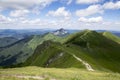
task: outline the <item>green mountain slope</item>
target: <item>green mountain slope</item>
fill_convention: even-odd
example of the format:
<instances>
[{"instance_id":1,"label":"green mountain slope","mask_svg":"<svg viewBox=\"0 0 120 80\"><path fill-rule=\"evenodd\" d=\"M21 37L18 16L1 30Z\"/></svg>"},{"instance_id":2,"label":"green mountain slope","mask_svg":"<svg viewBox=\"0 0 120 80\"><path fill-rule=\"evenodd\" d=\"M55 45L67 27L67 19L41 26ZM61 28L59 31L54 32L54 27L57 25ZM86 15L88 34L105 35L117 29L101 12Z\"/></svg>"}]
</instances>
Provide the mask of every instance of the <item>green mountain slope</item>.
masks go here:
<instances>
[{"instance_id":1,"label":"green mountain slope","mask_svg":"<svg viewBox=\"0 0 120 80\"><path fill-rule=\"evenodd\" d=\"M28 60L23 64L27 66L27 65L31 66L35 66L48 67L57 67L61 68L74 67L84 68L84 66L77 60L69 53L67 52L63 49L60 47L64 47L59 43L57 43L49 41L45 41L44 43L37 47L34 54L29 58L28 59Z\"/></svg>"},{"instance_id":2,"label":"green mountain slope","mask_svg":"<svg viewBox=\"0 0 120 80\"><path fill-rule=\"evenodd\" d=\"M103 32L103 35L109 39L110 39L120 44L120 37L117 36L109 32Z\"/></svg>"},{"instance_id":3,"label":"green mountain slope","mask_svg":"<svg viewBox=\"0 0 120 80\"><path fill-rule=\"evenodd\" d=\"M120 45L112 40L109 39L105 37L99 33L98 33L94 31L85 30L87 31L82 31L82 32L71 35L70 35L65 39L62 41L66 42L62 44L48 41L44 43L37 47L33 55L28 58L25 63L22 64L22 66L29 66L29 65L33 66L50 67L58 67L62 68L73 67L82 68L86 68L86 65L83 63L84 62L88 64L95 70L102 70L109 71L120 72L120 67L119 69L120 63L120 53L119 55L120 49ZM80 59L84 61L80 61ZM76 56L77 58L73 57Z\"/></svg>"},{"instance_id":4,"label":"green mountain slope","mask_svg":"<svg viewBox=\"0 0 120 80\"><path fill-rule=\"evenodd\" d=\"M37 46L41 44L45 41L48 40L57 41L61 41L61 43L63 38L61 37L56 36L51 33L48 33L44 35L43 36L39 35L34 36L29 38L30 39L27 38L25 38L25 40L27 39L28 41L20 40L12 43L10 44L9 42L10 45L4 47L4 50L2 46L2 48L0 48L1 49L0 54L0 59L1 57L0 61L0 65L4 65L3 63L7 62L6 63L5 65L15 64L17 64L23 62L31 55L32 55ZM11 59L12 61L8 63L8 59L10 61Z\"/></svg>"},{"instance_id":5,"label":"green mountain slope","mask_svg":"<svg viewBox=\"0 0 120 80\"><path fill-rule=\"evenodd\" d=\"M106 69L109 69L113 71L119 71L120 73L119 64L120 66L119 60L120 62L120 53L119 55L120 50L118 49L120 49L120 45L115 42L111 41L113 40L108 39L100 34L94 31L86 31L88 32L84 33L85 34L81 36L73 39L72 40L69 44L73 44L78 46L82 48L83 50L87 52L87 54L85 54L93 59L93 62L97 63L96 64L97 67L98 65ZM93 65L95 65L94 63Z\"/></svg>"},{"instance_id":6,"label":"green mountain slope","mask_svg":"<svg viewBox=\"0 0 120 80\"><path fill-rule=\"evenodd\" d=\"M34 53L34 51L38 45L42 44L43 42L49 40L57 42L63 42L64 38L57 36L56 36L51 33L46 33L46 34L42 36L40 35L34 36L29 42L25 44L21 51L22 51L23 54L19 56L19 59L17 59L18 63L23 62L30 56ZM24 55L27 55L25 58Z\"/></svg>"},{"instance_id":7,"label":"green mountain slope","mask_svg":"<svg viewBox=\"0 0 120 80\"><path fill-rule=\"evenodd\" d=\"M16 42L10 46L8 46L0 51L0 64L1 66L10 65L15 62L16 62L16 60L18 56L18 55L22 54L21 50L25 43L27 43L29 40L29 38L25 38L27 39L23 39Z\"/></svg>"},{"instance_id":8,"label":"green mountain slope","mask_svg":"<svg viewBox=\"0 0 120 80\"><path fill-rule=\"evenodd\" d=\"M7 48L0 51L0 65L8 65L22 63L16 66L34 66L47 67L66 68L73 67L77 68L81 68L89 70L98 70L109 71L120 72L120 67L119 69L120 63L120 44L116 41L119 41L118 37L116 37L112 34L108 33L101 34L101 33L94 32L96 31L84 30L86 31L83 31L68 35L69 36L62 37L56 36L51 33L47 33L47 34L41 36L41 35L34 36L31 38L19 41L8 47Z\"/></svg>"},{"instance_id":9,"label":"green mountain slope","mask_svg":"<svg viewBox=\"0 0 120 80\"><path fill-rule=\"evenodd\" d=\"M13 37L3 37L5 38L0 38L0 48L2 48L14 43L15 42L19 40Z\"/></svg>"}]
</instances>

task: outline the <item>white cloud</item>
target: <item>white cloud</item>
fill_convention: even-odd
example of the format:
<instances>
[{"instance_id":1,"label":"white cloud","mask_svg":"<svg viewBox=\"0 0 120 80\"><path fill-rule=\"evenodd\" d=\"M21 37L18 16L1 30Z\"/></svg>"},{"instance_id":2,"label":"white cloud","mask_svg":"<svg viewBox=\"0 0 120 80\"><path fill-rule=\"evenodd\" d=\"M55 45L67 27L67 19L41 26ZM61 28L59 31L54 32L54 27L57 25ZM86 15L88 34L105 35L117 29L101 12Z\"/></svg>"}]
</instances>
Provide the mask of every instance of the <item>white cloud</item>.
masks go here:
<instances>
[{"instance_id":1,"label":"white cloud","mask_svg":"<svg viewBox=\"0 0 120 80\"><path fill-rule=\"evenodd\" d=\"M76 15L80 17L89 16L94 14L101 13L99 14L103 13L103 10L101 5L93 5L89 6L89 7L85 9L81 9L76 11Z\"/></svg>"},{"instance_id":2,"label":"white cloud","mask_svg":"<svg viewBox=\"0 0 120 80\"><path fill-rule=\"evenodd\" d=\"M26 19L21 21L21 23L26 24L33 24L31 25L35 24L37 25L41 24L42 20L41 20L37 18L37 19L30 20Z\"/></svg>"},{"instance_id":3,"label":"white cloud","mask_svg":"<svg viewBox=\"0 0 120 80\"><path fill-rule=\"evenodd\" d=\"M10 13L10 17L2 15L0 15L0 28L19 28L23 29L32 28L38 29L36 28L61 28L61 27L69 29L109 29L118 30L116 29L120 30L120 22L105 22L101 16L88 18L89 17L92 15L97 14L101 14L107 9L120 9L119 5L120 1L115 2L108 2L102 5L91 5L87 8L86 9L82 9L78 10L75 12L79 19L80 20L74 20L77 18L70 19L68 18L71 18L71 14L69 10L65 10L67 9L65 7L61 7L56 10L49 11L47 15L48 16L50 16L47 19L43 17L42 19L37 18L33 19L28 19L31 18L28 14L32 12L35 13L39 14L40 10L42 9L53 2L54 1L59 1L57 0L29 0L31 1L25 0L0 0L0 11L1 11L6 8L12 8ZM80 2L79 4L87 4L98 3L96 2L101 0L99 0L80 0L84 2ZM61 0L62 2L69 5L74 0ZM27 16L29 17L24 17ZM55 18L57 19L54 19Z\"/></svg>"},{"instance_id":4,"label":"white cloud","mask_svg":"<svg viewBox=\"0 0 120 80\"><path fill-rule=\"evenodd\" d=\"M102 17L97 17L78 19L82 21L72 20L68 20L62 19L64 20L58 20L57 22L57 20L39 19L40 18L32 19L19 19L19 21L17 17L17 19L6 17L2 15L0 15L0 28L3 29L34 29L32 28L37 29L48 28L55 29L63 27L63 28L70 29L86 29L101 30L99 29L104 30L120 30L120 22L110 22L102 21Z\"/></svg>"},{"instance_id":5,"label":"white cloud","mask_svg":"<svg viewBox=\"0 0 120 80\"><path fill-rule=\"evenodd\" d=\"M97 3L103 0L76 0L76 3L79 4L88 4Z\"/></svg>"},{"instance_id":6,"label":"white cloud","mask_svg":"<svg viewBox=\"0 0 120 80\"><path fill-rule=\"evenodd\" d=\"M79 18L80 23L81 22L90 23L98 23L103 21L103 18L100 16L98 17L87 18L83 17Z\"/></svg>"},{"instance_id":7,"label":"white cloud","mask_svg":"<svg viewBox=\"0 0 120 80\"><path fill-rule=\"evenodd\" d=\"M11 17L24 17L29 13L31 12L28 10L13 10L15 11L11 11L10 14Z\"/></svg>"},{"instance_id":8,"label":"white cloud","mask_svg":"<svg viewBox=\"0 0 120 80\"><path fill-rule=\"evenodd\" d=\"M61 3L64 3L68 5L72 3L72 0L60 0Z\"/></svg>"},{"instance_id":9,"label":"white cloud","mask_svg":"<svg viewBox=\"0 0 120 80\"><path fill-rule=\"evenodd\" d=\"M118 2L113 3L115 2L108 2L103 5L104 9L120 9L120 1L116 1Z\"/></svg>"},{"instance_id":10,"label":"white cloud","mask_svg":"<svg viewBox=\"0 0 120 80\"><path fill-rule=\"evenodd\" d=\"M0 12L4 10L2 9L4 8L0 7Z\"/></svg>"},{"instance_id":11,"label":"white cloud","mask_svg":"<svg viewBox=\"0 0 120 80\"><path fill-rule=\"evenodd\" d=\"M72 0L68 0L67 5L68 3L68 5L72 3Z\"/></svg>"},{"instance_id":12,"label":"white cloud","mask_svg":"<svg viewBox=\"0 0 120 80\"><path fill-rule=\"evenodd\" d=\"M0 15L0 22L1 24L10 23L14 21L10 18L3 15Z\"/></svg>"},{"instance_id":13,"label":"white cloud","mask_svg":"<svg viewBox=\"0 0 120 80\"><path fill-rule=\"evenodd\" d=\"M33 6L39 5L40 7L44 7L50 4L54 1L56 0L28 0L30 1L26 0L0 0L0 6L4 7L5 8L10 8L17 9L15 8L19 9L30 8Z\"/></svg>"},{"instance_id":14,"label":"white cloud","mask_svg":"<svg viewBox=\"0 0 120 80\"><path fill-rule=\"evenodd\" d=\"M69 19L71 15L71 13L64 8L66 7L61 7L59 8L55 11L49 11L47 15L47 16L58 17L62 18Z\"/></svg>"}]
</instances>

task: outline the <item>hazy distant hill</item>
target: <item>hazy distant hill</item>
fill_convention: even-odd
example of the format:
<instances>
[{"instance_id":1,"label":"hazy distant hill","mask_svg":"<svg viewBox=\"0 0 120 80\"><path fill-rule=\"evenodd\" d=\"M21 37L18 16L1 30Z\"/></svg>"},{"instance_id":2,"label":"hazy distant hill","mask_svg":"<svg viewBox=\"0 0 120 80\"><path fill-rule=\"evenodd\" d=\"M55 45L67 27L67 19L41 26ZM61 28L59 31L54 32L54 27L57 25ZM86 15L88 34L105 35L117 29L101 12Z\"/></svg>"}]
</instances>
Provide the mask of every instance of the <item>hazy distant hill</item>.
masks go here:
<instances>
[{"instance_id":1,"label":"hazy distant hill","mask_svg":"<svg viewBox=\"0 0 120 80\"><path fill-rule=\"evenodd\" d=\"M34 35L38 35L45 34L45 33L53 31L54 30L44 29L22 29L24 30L20 29L22 30L12 29L0 29L0 38L7 37L12 37L20 39L22 39L29 36Z\"/></svg>"},{"instance_id":2,"label":"hazy distant hill","mask_svg":"<svg viewBox=\"0 0 120 80\"><path fill-rule=\"evenodd\" d=\"M12 43L16 43L14 42L18 41L18 39L13 37L3 37L5 38L0 38L0 48L5 47L12 44Z\"/></svg>"}]
</instances>

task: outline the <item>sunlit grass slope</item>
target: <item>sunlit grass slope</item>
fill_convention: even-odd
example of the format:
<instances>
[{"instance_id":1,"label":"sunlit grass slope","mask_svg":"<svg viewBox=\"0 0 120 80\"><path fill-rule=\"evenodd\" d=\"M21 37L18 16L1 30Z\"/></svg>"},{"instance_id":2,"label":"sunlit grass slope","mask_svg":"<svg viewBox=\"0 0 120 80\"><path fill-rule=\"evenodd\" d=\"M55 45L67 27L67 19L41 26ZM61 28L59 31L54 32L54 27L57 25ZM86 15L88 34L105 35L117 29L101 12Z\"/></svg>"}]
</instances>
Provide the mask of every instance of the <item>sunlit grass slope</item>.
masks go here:
<instances>
[{"instance_id":1,"label":"sunlit grass slope","mask_svg":"<svg viewBox=\"0 0 120 80\"><path fill-rule=\"evenodd\" d=\"M109 32L103 32L103 35L109 39L110 39L120 44L120 37L117 36Z\"/></svg>"},{"instance_id":2,"label":"sunlit grass slope","mask_svg":"<svg viewBox=\"0 0 120 80\"><path fill-rule=\"evenodd\" d=\"M88 71L84 69L80 69L70 68L64 69L52 68L48 68L32 67L22 67L24 68L20 68L0 69L0 80L38 80L40 79L24 78L20 78L12 76L13 75L29 76L38 76L44 78L40 80L120 80L120 74L116 73L111 73L99 71L93 71L95 72Z\"/></svg>"},{"instance_id":3,"label":"sunlit grass slope","mask_svg":"<svg viewBox=\"0 0 120 80\"><path fill-rule=\"evenodd\" d=\"M35 50L34 54L27 59L25 63L22 64L22 66L36 66L45 67L68 68L72 67L79 68L85 68L85 66L80 62L73 57L73 55L75 55L88 63L94 68L92 69L106 71L120 72L120 67L119 69L120 63L120 53L119 55L120 49L120 45L112 40L109 39L98 33L94 31L91 31L87 30L85 31L71 35L67 37L65 43L61 44L56 42L48 41L46 41L42 44L38 46Z\"/></svg>"},{"instance_id":4,"label":"sunlit grass slope","mask_svg":"<svg viewBox=\"0 0 120 80\"><path fill-rule=\"evenodd\" d=\"M66 43L70 45L72 44L79 47L86 52L86 53L82 55L86 55L90 57L91 59L92 57L92 63L93 61L92 65L94 66L97 65L95 66L101 66L103 68L117 72L120 72L120 67L119 69L120 62L119 64L120 60L120 45L112 40L109 39L98 33L94 31L88 31L90 30L86 31L83 35L76 37L70 39L72 40L68 40L70 41ZM89 63L91 63L91 61L87 59L87 57L84 59ZM71 49L73 49L72 47ZM95 67L97 68L99 67Z\"/></svg>"},{"instance_id":5,"label":"sunlit grass slope","mask_svg":"<svg viewBox=\"0 0 120 80\"><path fill-rule=\"evenodd\" d=\"M62 42L63 38L58 36L56 36L51 33L47 33L41 36L41 35L32 36L34 37L29 41L29 42L25 44L21 51L22 51L23 54L19 56L18 62L24 62L28 57L32 55L37 46L41 44L45 41L49 40L57 42ZM28 56L23 56L26 55Z\"/></svg>"}]
</instances>

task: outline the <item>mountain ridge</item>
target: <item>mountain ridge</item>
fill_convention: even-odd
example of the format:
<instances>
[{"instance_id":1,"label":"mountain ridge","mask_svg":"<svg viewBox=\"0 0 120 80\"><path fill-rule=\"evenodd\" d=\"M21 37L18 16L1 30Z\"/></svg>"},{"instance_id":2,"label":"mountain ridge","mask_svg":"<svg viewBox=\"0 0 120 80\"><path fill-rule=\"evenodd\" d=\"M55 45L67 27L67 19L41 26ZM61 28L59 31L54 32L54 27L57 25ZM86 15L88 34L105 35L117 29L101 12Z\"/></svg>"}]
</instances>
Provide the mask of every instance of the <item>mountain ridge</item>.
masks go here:
<instances>
[{"instance_id":1,"label":"mountain ridge","mask_svg":"<svg viewBox=\"0 0 120 80\"><path fill-rule=\"evenodd\" d=\"M118 67L120 59L119 55L119 51L120 45L115 42L112 40L107 38L101 34L95 31L86 30L84 31L67 36L66 38L70 39L69 40L65 39L66 40L63 44L59 43L59 44L54 42L48 41L48 43L50 42L49 46L48 44L47 46L47 41L40 45L38 45L44 47L46 43L47 47L48 48L44 48L42 51L40 47L37 47L35 51L32 56L28 58L26 62L25 62L23 66L35 66L46 67L47 64L47 67L54 67L65 68L72 67L81 68L85 68L85 65L77 60L73 57L73 55L78 56L76 57L80 58L86 62L87 62L96 70L102 70L109 71L120 72L120 69ZM57 57L57 55L62 55L61 57ZM44 62L39 62L39 61L43 61ZM32 63L30 63L31 61L32 59ZM33 56L35 57L33 58L32 58ZM53 60L52 62L50 61ZM56 58L55 56L56 54ZM69 38L70 37L72 38ZM62 53L64 54L61 54ZM35 56L36 55L36 58ZM115 67L117 68L114 68Z\"/></svg>"}]
</instances>

